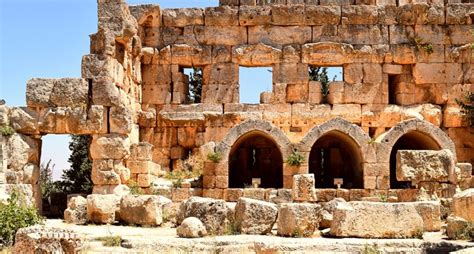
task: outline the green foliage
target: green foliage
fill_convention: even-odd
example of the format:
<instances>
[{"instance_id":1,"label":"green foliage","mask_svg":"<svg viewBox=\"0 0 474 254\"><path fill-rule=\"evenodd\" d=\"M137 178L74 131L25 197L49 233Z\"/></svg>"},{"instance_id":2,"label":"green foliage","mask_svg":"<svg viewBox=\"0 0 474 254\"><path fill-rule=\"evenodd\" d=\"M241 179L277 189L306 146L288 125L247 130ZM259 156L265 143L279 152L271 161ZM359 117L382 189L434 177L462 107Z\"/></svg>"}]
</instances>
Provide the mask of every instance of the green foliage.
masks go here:
<instances>
[{"instance_id":1,"label":"green foliage","mask_svg":"<svg viewBox=\"0 0 474 254\"><path fill-rule=\"evenodd\" d=\"M474 222L468 222L464 227L460 228L460 230L454 233L456 234L453 237L454 240L463 240L474 241Z\"/></svg>"},{"instance_id":2,"label":"green foliage","mask_svg":"<svg viewBox=\"0 0 474 254\"><path fill-rule=\"evenodd\" d=\"M286 161L288 165L293 166L299 166L303 163L304 159L304 158L298 151L294 150L288 157Z\"/></svg>"},{"instance_id":3,"label":"green foliage","mask_svg":"<svg viewBox=\"0 0 474 254\"><path fill-rule=\"evenodd\" d=\"M101 241L103 245L103 246L110 247L116 247L121 246L122 240L123 239L119 236L109 235L111 236L100 237L96 238L97 241Z\"/></svg>"},{"instance_id":4,"label":"green foliage","mask_svg":"<svg viewBox=\"0 0 474 254\"><path fill-rule=\"evenodd\" d=\"M226 226L224 231L224 235L239 235L240 233L235 223L236 222L229 222Z\"/></svg>"},{"instance_id":5,"label":"green foliage","mask_svg":"<svg viewBox=\"0 0 474 254\"><path fill-rule=\"evenodd\" d=\"M425 51L428 55L432 54L434 52L433 47L434 46L430 43L426 43L420 38L415 38L414 40L416 45L419 50L421 49Z\"/></svg>"},{"instance_id":6,"label":"green foliage","mask_svg":"<svg viewBox=\"0 0 474 254\"><path fill-rule=\"evenodd\" d=\"M185 180L183 179L189 179L193 178L198 177L197 175L190 171L186 171L176 170L175 171L167 172L167 175L166 173L165 178L171 181L173 186L173 187L177 188L181 187L181 183Z\"/></svg>"},{"instance_id":7,"label":"green foliage","mask_svg":"<svg viewBox=\"0 0 474 254\"><path fill-rule=\"evenodd\" d=\"M187 96L187 101L190 103L201 103L201 99L202 89L203 80L202 69L200 68L192 67L193 71L190 73L189 80L189 92Z\"/></svg>"},{"instance_id":8,"label":"green foliage","mask_svg":"<svg viewBox=\"0 0 474 254\"><path fill-rule=\"evenodd\" d=\"M308 230L301 230L298 228L297 228L292 232L292 236L296 238L309 237L314 233Z\"/></svg>"},{"instance_id":9,"label":"green foliage","mask_svg":"<svg viewBox=\"0 0 474 254\"><path fill-rule=\"evenodd\" d=\"M21 228L28 227L37 224L42 223L43 219L37 212L36 208L31 206L27 205L25 197L18 190L14 190L11 194L6 204L0 203L0 235L6 245L13 245L16 232Z\"/></svg>"},{"instance_id":10,"label":"green foliage","mask_svg":"<svg viewBox=\"0 0 474 254\"><path fill-rule=\"evenodd\" d=\"M129 180L127 184L130 190L130 194L135 195L143 195L144 193L143 189L134 181L133 180Z\"/></svg>"},{"instance_id":11,"label":"green foliage","mask_svg":"<svg viewBox=\"0 0 474 254\"><path fill-rule=\"evenodd\" d=\"M378 250L378 249L377 245L365 245L363 250L362 253L365 254L379 254L383 253L382 251Z\"/></svg>"},{"instance_id":12,"label":"green foliage","mask_svg":"<svg viewBox=\"0 0 474 254\"><path fill-rule=\"evenodd\" d=\"M457 103L461 106L463 113L465 113L468 119L470 127L474 127L474 93L472 92L468 92L468 93L464 99L462 100L457 100Z\"/></svg>"},{"instance_id":13,"label":"green foliage","mask_svg":"<svg viewBox=\"0 0 474 254\"><path fill-rule=\"evenodd\" d=\"M320 67L310 66L309 69L309 75L310 81L319 81L321 84L321 91L324 98L326 98L329 94L329 79L328 74L327 67Z\"/></svg>"},{"instance_id":14,"label":"green foliage","mask_svg":"<svg viewBox=\"0 0 474 254\"><path fill-rule=\"evenodd\" d=\"M0 135L5 136L10 136L14 134L15 132L15 131L11 126L7 125L4 125L0 126Z\"/></svg>"},{"instance_id":15,"label":"green foliage","mask_svg":"<svg viewBox=\"0 0 474 254\"><path fill-rule=\"evenodd\" d=\"M69 149L71 150L71 154L68 160L71 164L70 169L65 169L62 176L62 180L60 184L62 188L65 193L82 193L87 194L92 193L92 189L93 185L91 179L92 162L89 158L89 147L91 140L91 136L85 135L71 135L71 141L69 145Z\"/></svg>"},{"instance_id":16,"label":"green foliage","mask_svg":"<svg viewBox=\"0 0 474 254\"><path fill-rule=\"evenodd\" d=\"M387 196L383 194L381 194L377 197L379 197L380 202L387 202L388 200Z\"/></svg>"},{"instance_id":17,"label":"green foliage","mask_svg":"<svg viewBox=\"0 0 474 254\"><path fill-rule=\"evenodd\" d=\"M221 154L216 152L212 152L207 155L208 160L213 161L211 162L217 163L222 159L222 155Z\"/></svg>"},{"instance_id":18,"label":"green foliage","mask_svg":"<svg viewBox=\"0 0 474 254\"><path fill-rule=\"evenodd\" d=\"M47 198L51 196L52 193L56 192L60 192L60 184L52 180L52 172L54 168L55 164L52 164L52 160L49 160L46 164L42 163L40 167L40 177L39 181L43 198Z\"/></svg>"}]
</instances>

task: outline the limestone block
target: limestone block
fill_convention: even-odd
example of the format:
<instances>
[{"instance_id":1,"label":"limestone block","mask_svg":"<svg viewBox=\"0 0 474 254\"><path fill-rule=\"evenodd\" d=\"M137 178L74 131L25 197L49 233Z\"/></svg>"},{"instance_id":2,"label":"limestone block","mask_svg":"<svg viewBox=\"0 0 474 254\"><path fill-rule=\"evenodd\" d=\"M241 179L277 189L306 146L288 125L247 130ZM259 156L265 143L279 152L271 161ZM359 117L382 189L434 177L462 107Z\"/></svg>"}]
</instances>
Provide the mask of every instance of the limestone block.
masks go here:
<instances>
[{"instance_id":1,"label":"limestone block","mask_svg":"<svg viewBox=\"0 0 474 254\"><path fill-rule=\"evenodd\" d=\"M247 188L243 189L243 197L258 200L265 200L265 191L264 189L256 188Z\"/></svg>"},{"instance_id":2,"label":"limestone block","mask_svg":"<svg viewBox=\"0 0 474 254\"><path fill-rule=\"evenodd\" d=\"M143 127L152 128L156 127L156 111L154 108L144 111L140 111L139 110L137 118L138 117L137 121L139 125L139 126Z\"/></svg>"},{"instance_id":3,"label":"limestone block","mask_svg":"<svg viewBox=\"0 0 474 254\"><path fill-rule=\"evenodd\" d=\"M329 104L340 104L345 103L344 92L345 83L343 82L331 82L329 85L329 93L327 97L327 100Z\"/></svg>"},{"instance_id":4,"label":"limestone block","mask_svg":"<svg viewBox=\"0 0 474 254\"><path fill-rule=\"evenodd\" d=\"M448 150L435 151L423 150L399 150L397 153L397 181L404 181L421 182L426 181L439 181L446 182L454 176L454 159L452 153Z\"/></svg>"},{"instance_id":5,"label":"limestone block","mask_svg":"<svg viewBox=\"0 0 474 254\"><path fill-rule=\"evenodd\" d=\"M38 140L34 139L29 136L24 135L17 133L15 133L9 137L7 141L7 157L6 155L7 163L7 168L11 169L15 171L21 171L26 164L31 163L38 165L40 157L39 152L39 147Z\"/></svg>"},{"instance_id":6,"label":"limestone block","mask_svg":"<svg viewBox=\"0 0 474 254\"><path fill-rule=\"evenodd\" d=\"M319 104L323 102L324 98L324 97L322 93L321 83L317 81L310 81L308 85L309 94L308 95L308 103L315 104Z\"/></svg>"},{"instance_id":7,"label":"limestone block","mask_svg":"<svg viewBox=\"0 0 474 254\"><path fill-rule=\"evenodd\" d=\"M212 51L211 47L207 46L193 46L185 44L176 44L171 46L171 63L175 65L192 66L197 66L210 64L212 60L211 59Z\"/></svg>"},{"instance_id":8,"label":"limestone block","mask_svg":"<svg viewBox=\"0 0 474 254\"><path fill-rule=\"evenodd\" d=\"M101 185L116 185L121 184L121 179L119 174L112 170L100 170L95 167L94 167L91 174L91 179L94 184Z\"/></svg>"},{"instance_id":9,"label":"limestone block","mask_svg":"<svg viewBox=\"0 0 474 254\"><path fill-rule=\"evenodd\" d=\"M39 118L38 113L30 108L22 107L12 107L10 110L10 124L15 131L27 134L38 134L38 124Z\"/></svg>"},{"instance_id":10,"label":"limestone block","mask_svg":"<svg viewBox=\"0 0 474 254\"><path fill-rule=\"evenodd\" d=\"M310 5L306 5L305 13L306 17L305 21L306 25L338 25L340 21L341 17L341 6L324 6Z\"/></svg>"},{"instance_id":11,"label":"limestone block","mask_svg":"<svg viewBox=\"0 0 474 254\"><path fill-rule=\"evenodd\" d=\"M473 3L467 4L469 3L453 3L446 6L446 24L451 25L462 25L466 24L467 25L472 24L472 18L470 15L470 13L474 12L474 5Z\"/></svg>"},{"instance_id":12,"label":"limestone block","mask_svg":"<svg viewBox=\"0 0 474 254\"><path fill-rule=\"evenodd\" d=\"M411 43L415 42L415 31L413 27L414 26L394 25L393 26L389 26L390 44L394 44Z\"/></svg>"},{"instance_id":13,"label":"limestone block","mask_svg":"<svg viewBox=\"0 0 474 254\"><path fill-rule=\"evenodd\" d=\"M403 65L389 64L384 64L382 69L383 71L383 73L394 75L402 74L403 72Z\"/></svg>"},{"instance_id":14,"label":"limestone block","mask_svg":"<svg viewBox=\"0 0 474 254\"><path fill-rule=\"evenodd\" d=\"M447 218L447 222L446 235L451 239L455 239L459 234L462 230L469 226L469 222L463 218L458 217L454 216L450 216Z\"/></svg>"},{"instance_id":15,"label":"limestone block","mask_svg":"<svg viewBox=\"0 0 474 254\"><path fill-rule=\"evenodd\" d=\"M73 197L69 200L67 209L64 212L64 219L66 223L70 224L83 225L87 223L87 199L81 196L75 196L77 197Z\"/></svg>"},{"instance_id":16,"label":"limestone block","mask_svg":"<svg viewBox=\"0 0 474 254\"><path fill-rule=\"evenodd\" d=\"M87 214L88 220L94 223L101 224L109 224L113 223L116 219L116 214L120 208L120 197L113 195L104 195L92 194L87 196Z\"/></svg>"},{"instance_id":17,"label":"limestone block","mask_svg":"<svg viewBox=\"0 0 474 254\"><path fill-rule=\"evenodd\" d=\"M189 217L185 219L184 219L180 226L177 229L177 233L179 237L188 238L196 238L203 237L207 235L207 231L204 225L198 218L193 217Z\"/></svg>"},{"instance_id":18,"label":"limestone block","mask_svg":"<svg viewBox=\"0 0 474 254\"><path fill-rule=\"evenodd\" d=\"M342 6L351 5L355 2L352 0L320 0L320 5L327 5L331 6L336 5Z\"/></svg>"},{"instance_id":19,"label":"limestone block","mask_svg":"<svg viewBox=\"0 0 474 254\"><path fill-rule=\"evenodd\" d=\"M282 236L299 237L305 236L306 237L313 235L315 231L319 228L319 222L321 219L321 206L317 204L307 204L303 203L301 204L287 203L285 204L281 204L278 211L278 217L277 221L278 229L278 235Z\"/></svg>"},{"instance_id":20,"label":"limestone block","mask_svg":"<svg viewBox=\"0 0 474 254\"><path fill-rule=\"evenodd\" d=\"M90 148L90 152L91 158L95 160L98 159L122 159L128 157L130 153L130 142L129 138L125 135L113 134L107 134L105 135L93 135L93 139Z\"/></svg>"},{"instance_id":21,"label":"limestone block","mask_svg":"<svg viewBox=\"0 0 474 254\"><path fill-rule=\"evenodd\" d=\"M181 203L177 219L177 223L180 224L188 217L195 217L202 221L204 224L208 233L213 234L222 234L224 231L229 221L228 218L228 211L229 209L226 205L224 200L217 200L209 198L192 197L187 200Z\"/></svg>"},{"instance_id":22,"label":"limestone block","mask_svg":"<svg viewBox=\"0 0 474 254\"><path fill-rule=\"evenodd\" d=\"M282 50L261 43L254 45L245 45L233 47L232 52L232 62L236 63L242 66L270 66L279 63L282 56Z\"/></svg>"},{"instance_id":23,"label":"limestone block","mask_svg":"<svg viewBox=\"0 0 474 254\"><path fill-rule=\"evenodd\" d=\"M353 44L387 44L389 36L388 35L388 29L386 26L376 25L342 25L338 27L338 34L341 38L341 42L346 43Z\"/></svg>"},{"instance_id":24,"label":"limestone block","mask_svg":"<svg viewBox=\"0 0 474 254\"><path fill-rule=\"evenodd\" d=\"M409 238L416 237L423 232L423 220L416 210L416 206L412 203L384 203L374 202L355 201L347 203L338 203L333 213L333 219L331 226L330 234L339 237L383 238Z\"/></svg>"},{"instance_id":25,"label":"limestone block","mask_svg":"<svg viewBox=\"0 0 474 254\"><path fill-rule=\"evenodd\" d=\"M352 85L344 84L344 103L367 104L388 104L388 86L383 83L374 84L366 83L357 83Z\"/></svg>"},{"instance_id":26,"label":"limestone block","mask_svg":"<svg viewBox=\"0 0 474 254\"><path fill-rule=\"evenodd\" d=\"M330 228L333 218L333 213L338 203L346 203L346 201L342 198L338 198L330 197L332 198L327 198L325 203L322 203L321 215L320 220L320 225L319 223L320 228ZM336 190L332 189L328 189L327 192L334 191Z\"/></svg>"},{"instance_id":27,"label":"limestone block","mask_svg":"<svg viewBox=\"0 0 474 254\"><path fill-rule=\"evenodd\" d=\"M393 62L397 64L415 64L416 62L416 53L415 55L416 50L415 46L405 45L406 44L401 44L399 45L391 45L390 47L391 53L393 57Z\"/></svg>"},{"instance_id":28,"label":"limestone block","mask_svg":"<svg viewBox=\"0 0 474 254\"><path fill-rule=\"evenodd\" d=\"M413 70L413 74L414 80L416 84L442 83L450 83L454 84L462 82L463 75L462 68L461 64L448 64L450 63L443 64L439 63L427 64L423 63L419 63L414 66Z\"/></svg>"},{"instance_id":29,"label":"limestone block","mask_svg":"<svg viewBox=\"0 0 474 254\"><path fill-rule=\"evenodd\" d=\"M315 185L315 181L314 174L301 174L297 175L293 175L292 195L292 199L297 202L312 201L316 201L317 199L314 187Z\"/></svg>"},{"instance_id":30,"label":"limestone block","mask_svg":"<svg viewBox=\"0 0 474 254\"><path fill-rule=\"evenodd\" d=\"M452 215L458 217L462 218L470 222L474 222L474 189L472 188L471 188L456 194L453 197L452 210Z\"/></svg>"},{"instance_id":31,"label":"limestone block","mask_svg":"<svg viewBox=\"0 0 474 254\"><path fill-rule=\"evenodd\" d=\"M439 201L423 201L421 202L416 202L414 203L417 211L422 218L423 220L424 228L423 226L424 231L435 232L436 232L440 231L441 227L441 205Z\"/></svg>"},{"instance_id":32,"label":"limestone block","mask_svg":"<svg viewBox=\"0 0 474 254\"><path fill-rule=\"evenodd\" d=\"M324 66L342 65L346 63L351 63L347 56L349 54L354 50L351 45L339 43L329 42L319 42L317 43L311 43L303 45L302 50L302 62L307 63L311 65Z\"/></svg>"},{"instance_id":33,"label":"limestone block","mask_svg":"<svg viewBox=\"0 0 474 254\"><path fill-rule=\"evenodd\" d=\"M331 116L334 117L339 117L347 120L353 123L360 124L361 122L361 105L357 104L334 104L331 111Z\"/></svg>"},{"instance_id":34,"label":"limestone block","mask_svg":"<svg viewBox=\"0 0 474 254\"><path fill-rule=\"evenodd\" d=\"M82 106L88 105L88 91L89 89L87 80L81 79L64 78L62 79L42 79L36 78L28 81L26 94L27 104L30 107L67 106L65 107Z\"/></svg>"},{"instance_id":35,"label":"limestone block","mask_svg":"<svg viewBox=\"0 0 474 254\"><path fill-rule=\"evenodd\" d=\"M38 182L40 175L40 169L36 164L28 163L23 168L23 176L22 183L35 185L39 183Z\"/></svg>"},{"instance_id":36,"label":"limestone block","mask_svg":"<svg viewBox=\"0 0 474 254\"><path fill-rule=\"evenodd\" d=\"M132 111L127 107L111 107L109 113L109 125L110 133L123 134L127 134L131 132L133 121Z\"/></svg>"},{"instance_id":37,"label":"limestone block","mask_svg":"<svg viewBox=\"0 0 474 254\"><path fill-rule=\"evenodd\" d=\"M239 0L219 0L219 6L229 5L230 6L239 6Z\"/></svg>"},{"instance_id":38,"label":"limestone block","mask_svg":"<svg viewBox=\"0 0 474 254\"><path fill-rule=\"evenodd\" d=\"M205 17L205 25L208 26L238 26L239 24L239 8L237 7L224 6L221 6L217 7L210 7L206 8L204 13Z\"/></svg>"},{"instance_id":39,"label":"limestone block","mask_svg":"<svg viewBox=\"0 0 474 254\"><path fill-rule=\"evenodd\" d=\"M158 226L163 222L162 214L164 204L162 199L169 200L160 196L152 195L127 195L123 196L120 202L120 219L126 223L134 225Z\"/></svg>"},{"instance_id":40,"label":"limestone block","mask_svg":"<svg viewBox=\"0 0 474 254\"><path fill-rule=\"evenodd\" d=\"M249 26L262 25L266 25L271 23L272 15L271 17L272 7L270 6L246 6L241 4L239 11L239 22L240 26Z\"/></svg>"},{"instance_id":41,"label":"limestone block","mask_svg":"<svg viewBox=\"0 0 474 254\"><path fill-rule=\"evenodd\" d=\"M462 111L458 106L448 106L444 109L443 116L443 126L448 128L455 127L467 127L468 123L464 113Z\"/></svg>"},{"instance_id":42,"label":"limestone block","mask_svg":"<svg viewBox=\"0 0 474 254\"><path fill-rule=\"evenodd\" d=\"M278 48L282 48L283 45L294 44L303 44L311 42L311 27L307 26L273 26L269 27L263 26L252 26L248 28L248 44L255 44L262 43Z\"/></svg>"},{"instance_id":43,"label":"limestone block","mask_svg":"<svg viewBox=\"0 0 474 254\"><path fill-rule=\"evenodd\" d=\"M203 71L203 75L204 83L210 85L210 86L223 84L221 85L237 84L239 79L239 65L232 63L222 63L206 66Z\"/></svg>"},{"instance_id":44,"label":"limestone block","mask_svg":"<svg viewBox=\"0 0 474 254\"><path fill-rule=\"evenodd\" d=\"M154 146L149 143L145 142L141 142L137 144L132 144L130 148L130 160L147 161L151 161L152 159L153 147Z\"/></svg>"},{"instance_id":45,"label":"limestone block","mask_svg":"<svg viewBox=\"0 0 474 254\"><path fill-rule=\"evenodd\" d=\"M245 234L266 234L270 232L273 226L277 219L278 210L276 205L272 203L246 198L240 198L237 203L235 210L235 224L239 232Z\"/></svg>"},{"instance_id":46,"label":"limestone block","mask_svg":"<svg viewBox=\"0 0 474 254\"><path fill-rule=\"evenodd\" d=\"M69 134L73 133L76 134L86 134L105 133L107 125L106 121L107 119L107 111L103 106L97 105L92 105L90 108L78 107L71 108L67 107L46 108L41 111L38 122L40 133Z\"/></svg>"},{"instance_id":47,"label":"limestone block","mask_svg":"<svg viewBox=\"0 0 474 254\"><path fill-rule=\"evenodd\" d=\"M304 25L305 21L305 5L274 5L271 10L272 20L272 25Z\"/></svg>"},{"instance_id":48,"label":"limestone block","mask_svg":"<svg viewBox=\"0 0 474 254\"><path fill-rule=\"evenodd\" d=\"M5 105L0 105L0 125L9 125L10 123L9 114L10 116L10 108Z\"/></svg>"},{"instance_id":49,"label":"limestone block","mask_svg":"<svg viewBox=\"0 0 474 254\"><path fill-rule=\"evenodd\" d=\"M77 253L82 250L84 241L83 236L78 234L73 230L61 228L56 228L40 225L29 226L31 227L20 228L15 235L15 243L11 250L12 252L17 253L33 254L34 253Z\"/></svg>"},{"instance_id":50,"label":"limestone block","mask_svg":"<svg viewBox=\"0 0 474 254\"><path fill-rule=\"evenodd\" d=\"M362 105L362 126L377 127L391 127L395 125L401 121L401 108L396 105Z\"/></svg>"},{"instance_id":51,"label":"limestone block","mask_svg":"<svg viewBox=\"0 0 474 254\"><path fill-rule=\"evenodd\" d=\"M342 24L345 25L353 24L354 25L368 25L366 24L372 25L377 24L378 20L378 6L372 5L349 5L347 6L342 6Z\"/></svg>"},{"instance_id":52,"label":"limestone block","mask_svg":"<svg viewBox=\"0 0 474 254\"><path fill-rule=\"evenodd\" d=\"M341 40L337 33L338 26L336 25L321 25L317 26L312 26L313 32L313 37L312 41L315 42L341 42Z\"/></svg>"},{"instance_id":53,"label":"limestone block","mask_svg":"<svg viewBox=\"0 0 474 254\"><path fill-rule=\"evenodd\" d=\"M245 44L247 43L247 31L246 27L236 26L226 26L228 27L220 26L196 26L195 29L196 39L203 44L210 45L220 45L231 46ZM255 43L249 42L249 44L257 44Z\"/></svg>"},{"instance_id":54,"label":"limestone block","mask_svg":"<svg viewBox=\"0 0 474 254\"><path fill-rule=\"evenodd\" d=\"M180 8L176 9L162 9L163 23L165 26L182 27L194 25L204 25L204 13L203 9L199 8Z\"/></svg>"}]
</instances>

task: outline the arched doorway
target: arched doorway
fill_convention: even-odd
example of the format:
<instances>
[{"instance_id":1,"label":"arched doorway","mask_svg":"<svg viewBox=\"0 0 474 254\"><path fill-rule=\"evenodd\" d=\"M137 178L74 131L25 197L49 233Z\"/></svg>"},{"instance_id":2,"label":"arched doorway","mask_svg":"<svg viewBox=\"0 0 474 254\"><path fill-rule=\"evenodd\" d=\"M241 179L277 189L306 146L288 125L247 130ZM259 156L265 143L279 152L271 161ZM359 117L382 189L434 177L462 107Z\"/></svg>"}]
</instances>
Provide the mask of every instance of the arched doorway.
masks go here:
<instances>
[{"instance_id":1,"label":"arched doorway","mask_svg":"<svg viewBox=\"0 0 474 254\"><path fill-rule=\"evenodd\" d=\"M393 146L390 155L390 185L391 189L396 189L411 188L411 182L398 181L396 175L396 155L399 150L440 150L441 148L437 142L432 138L426 134L418 131L409 131L398 139Z\"/></svg>"},{"instance_id":2,"label":"arched doorway","mask_svg":"<svg viewBox=\"0 0 474 254\"><path fill-rule=\"evenodd\" d=\"M309 173L313 173L315 176L315 188L334 188L334 178L343 178L342 188L363 188L363 181L362 158L359 147L355 141L346 134L335 130L327 133L320 137L312 146L309 158Z\"/></svg>"},{"instance_id":3,"label":"arched doorway","mask_svg":"<svg viewBox=\"0 0 474 254\"><path fill-rule=\"evenodd\" d=\"M275 142L271 138L260 132L256 131L244 135L237 140L232 147L229 156L229 188L243 188L252 185L252 178L261 178L261 183L260 187L265 188L282 188L283 184L283 159L280 150Z\"/></svg>"}]
</instances>

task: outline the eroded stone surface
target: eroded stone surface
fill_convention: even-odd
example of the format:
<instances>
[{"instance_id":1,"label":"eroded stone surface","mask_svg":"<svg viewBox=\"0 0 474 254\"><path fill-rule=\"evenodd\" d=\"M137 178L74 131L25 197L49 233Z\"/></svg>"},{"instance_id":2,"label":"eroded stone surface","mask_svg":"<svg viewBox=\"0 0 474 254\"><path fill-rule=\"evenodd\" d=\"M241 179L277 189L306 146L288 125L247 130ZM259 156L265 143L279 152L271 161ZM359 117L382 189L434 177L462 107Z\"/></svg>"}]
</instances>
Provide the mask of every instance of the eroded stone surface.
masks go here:
<instances>
[{"instance_id":1,"label":"eroded stone surface","mask_svg":"<svg viewBox=\"0 0 474 254\"><path fill-rule=\"evenodd\" d=\"M237 203L235 210L235 224L239 232L246 234L266 234L270 232L273 226L277 219L278 210L276 205L268 202L246 198L240 198Z\"/></svg>"}]
</instances>

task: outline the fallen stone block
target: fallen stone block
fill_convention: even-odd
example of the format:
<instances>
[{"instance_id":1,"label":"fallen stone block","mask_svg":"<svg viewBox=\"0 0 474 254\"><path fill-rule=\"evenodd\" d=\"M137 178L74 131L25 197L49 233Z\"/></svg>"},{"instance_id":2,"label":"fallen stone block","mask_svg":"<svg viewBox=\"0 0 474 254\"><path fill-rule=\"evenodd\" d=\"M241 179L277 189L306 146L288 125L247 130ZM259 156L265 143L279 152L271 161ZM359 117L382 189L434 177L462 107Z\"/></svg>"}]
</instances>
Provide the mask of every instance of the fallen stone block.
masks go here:
<instances>
[{"instance_id":1,"label":"fallen stone block","mask_svg":"<svg viewBox=\"0 0 474 254\"><path fill-rule=\"evenodd\" d=\"M315 231L319 228L319 222L321 219L321 206L317 204L309 204L303 203L299 204L291 203L286 203L280 205L278 212L278 217L277 221L278 229L277 233L281 236L302 237L307 237L313 235Z\"/></svg>"},{"instance_id":2,"label":"fallen stone block","mask_svg":"<svg viewBox=\"0 0 474 254\"><path fill-rule=\"evenodd\" d=\"M197 238L202 237L207 235L206 227L204 225L198 218L193 217L189 217L185 219L184 219L180 226L177 229L177 233L179 237L188 238Z\"/></svg>"},{"instance_id":3,"label":"fallen stone block","mask_svg":"<svg viewBox=\"0 0 474 254\"><path fill-rule=\"evenodd\" d=\"M474 188L471 188L456 194L453 196L452 207L452 215L458 217L462 218L470 222L474 222Z\"/></svg>"},{"instance_id":4,"label":"fallen stone block","mask_svg":"<svg viewBox=\"0 0 474 254\"><path fill-rule=\"evenodd\" d=\"M439 201L424 201L422 202L415 202L416 209L421 217L422 217L424 226L424 231L434 232L439 231L440 231L441 227L441 205Z\"/></svg>"},{"instance_id":5,"label":"fallen stone block","mask_svg":"<svg viewBox=\"0 0 474 254\"><path fill-rule=\"evenodd\" d=\"M120 208L120 197L112 194L106 195L91 194L93 195L88 195L87 200L87 214L88 220L93 223L102 224L110 224L114 222L118 216L116 215Z\"/></svg>"},{"instance_id":6,"label":"fallen stone block","mask_svg":"<svg viewBox=\"0 0 474 254\"><path fill-rule=\"evenodd\" d=\"M323 203L322 204L321 215L321 219L319 224L320 228L324 229L325 228L330 228L333 220L333 213L338 203L346 203L346 201L342 198L335 198L330 201Z\"/></svg>"},{"instance_id":7,"label":"fallen stone block","mask_svg":"<svg viewBox=\"0 0 474 254\"><path fill-rule=\"evenodd\" d=\"M237 203L235 210L235 225L238 231L244 234L261 234L261 235L269 233L277 219L278 210L275 204L263 201L246 198L240 198Z\"/></svg>"},{"instance_id":8,"label":"fallen stone block","mask_svg":"<svg viewBox=\"0 0 474 254\"><path fill-rule=\"evenodd\" d=\"M81 196L75 196L77 197L73 197L69 200L67 209L64 212L64 219L66 223L72 224L83 225L87 223L87 199Z\"/></svg>"},{"instance_id":9,"label":"fallen stone block","mask_svg":"<svg viewBox=\"0 0 474 254\"><path fill-rule=\"evenodd\" d=\"M293 176L292 197L294 201L316 201L316 195L314 185L315 187L315 181L314 174L302 174Z\"/></svg>"},{"instance_id":10,"label":"fallen stone block","mask_svg":"<svg viewBox=\"0 0 474 254\"><path fill-rule=\"evenodd\" d=\"M74 253L79 253L83 246L83 237L71 230L66 229L52 228L44 226L36 226L24 228L18 230L15 237L15 244L13 248L13 253L23 253L27 254L42 253L65 253L69 254Z\"/></svg>"},{"instance_id":11,"label":"fallen stone block","mask_svg":"<svg viewBox=\"0 0 474 254\"><path fill-rule=\"evenodd\" d=\"M466 220L462 218L453 216L449 216L447 219L446 235L451 239L458 240L458 239L462 239L466 240L465 238L467 233L469 233L465 231L468 229L470 223Z\"/></svg>"},{"instance_id":12,"label":"fallen stone block","mask_svg":"<svg viewBox=\"0 0 474 254\"><path fill-rule=\"evenodd\" d=\"M152 195L127 195L122 198L120 204L120 219L125 222L129 224L136 225L157 226L162 224L163 218L163 206L171 201L168 199L160 196Z\"/></svg>"},{"instance_id":13,"label":"fallen stone block","mask_svg":"<svg viewBox=\"0 0 474 254\"><path fill-rule=\"evenodd\" d=\"M345 203L339 203L334 210L330 233L331 235L339 237L383 238L413 238L420 237L423 232L423 219L416 210L416 206L412 203L381 203L373 202L356 201Z\"/></svg>"},{"instance_id":14,"label":"fallen stone block","mask_svg":"<svg viewBox=\"0 0 474 254\"><path fill-rule=\"evenodd\" d=\"M186 218L191 217L195 217L202 221L204 224L208 233L211 234L223 234L228 224L228 208L224 200L219 200L208 198L192 197L187 200L181 203L181 204L177 218L177 224L180 225Z\"/></svg>"},{"instance_id":15,"label":"fallen stone block","mask_svg":"<svg viewBox=\"0 0 474 254\"><path fill-rule=\"evenodd\" d=\"M454 176L454 170L455 168L453 154L448 150L435 151L427 150L399 150L397 153L397 160L396 164L397 166L396 175L398 181L427 182L432 181L446 182Z\"/></svg>"}]
</instances>

